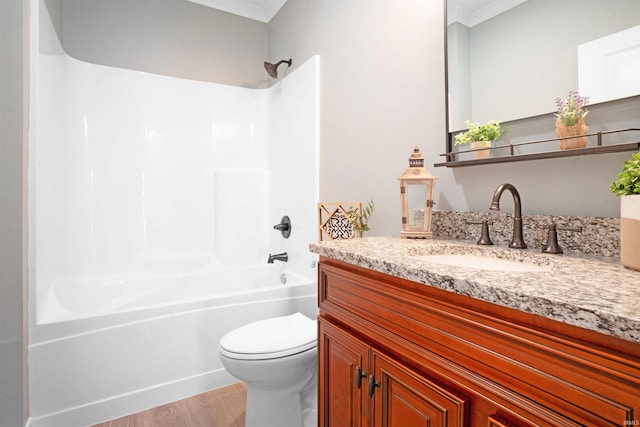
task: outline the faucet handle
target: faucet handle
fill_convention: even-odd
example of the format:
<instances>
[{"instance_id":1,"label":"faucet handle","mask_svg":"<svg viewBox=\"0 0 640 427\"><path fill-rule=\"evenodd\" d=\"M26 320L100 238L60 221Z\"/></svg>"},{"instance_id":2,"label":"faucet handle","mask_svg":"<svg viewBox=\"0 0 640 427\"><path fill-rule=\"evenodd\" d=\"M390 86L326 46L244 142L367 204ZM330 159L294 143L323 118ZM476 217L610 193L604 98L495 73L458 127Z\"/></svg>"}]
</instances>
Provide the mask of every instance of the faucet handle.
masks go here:
<instances>
[{"instance_id":1,"label":"faucet handle","mask_svg":"<svg viewBox=\"0 0 640 427\"><path fill-rule=\"evenodd\" d=\"M582 232L582 226L574 227L557 227L555 223L553 223L544 227L548 229L548 236L546 245L542 249L542 253L561 254L563 253L563 249L559 246L557 238L557 231L563 231Z\"/></svg>"},{"instance_id":2,"label":"faucet handle","mask_svg":"<svg viewBox=\"0 0 640 427\"><path fill-rule=\"evenodd\" d=\"M280 231L282 235L285 239L289 237L291 233L291 222L289 217L285 215L286 216L283 216L280 223L273 226L274 229Z\"/></svg>"},{"instance_id":3,"label":"faucet handle","mask_svg":"<svg viewBox=\"0 0 640 427\"><path fill-rule=\"evenodd\" d=\"M489 225L494 223L486 220L480 221L466 221L466 224L471 224L482 225L481 230L481 235L477 243L479 245L493 245L492 241L489 234Z\"/></svg>"}]
</instances>

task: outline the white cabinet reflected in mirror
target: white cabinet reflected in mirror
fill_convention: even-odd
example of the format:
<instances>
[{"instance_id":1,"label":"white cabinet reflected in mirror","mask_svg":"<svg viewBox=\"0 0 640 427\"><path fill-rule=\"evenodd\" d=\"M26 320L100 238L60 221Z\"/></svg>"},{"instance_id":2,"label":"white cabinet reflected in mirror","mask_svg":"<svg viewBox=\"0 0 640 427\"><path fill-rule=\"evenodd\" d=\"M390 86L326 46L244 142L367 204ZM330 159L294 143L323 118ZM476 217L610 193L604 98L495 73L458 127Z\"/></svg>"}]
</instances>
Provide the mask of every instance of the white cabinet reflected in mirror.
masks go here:
<instances>
[{"instance_id":1,"label":"white cabinet reflected in mirror","mask_svg":"<svg viewBox=\"0 0 640 427\"><path fill-rule=\"evenodd\" d=\"M589 96L591 104L640 94L640 0L447 0L448 114L449 131L465 129L464 121L483 122L490 120L509 121L553 112L555 108L555 97L565 98L569 90L578 90L583 96Z\"/></svg>"}]
</instances>

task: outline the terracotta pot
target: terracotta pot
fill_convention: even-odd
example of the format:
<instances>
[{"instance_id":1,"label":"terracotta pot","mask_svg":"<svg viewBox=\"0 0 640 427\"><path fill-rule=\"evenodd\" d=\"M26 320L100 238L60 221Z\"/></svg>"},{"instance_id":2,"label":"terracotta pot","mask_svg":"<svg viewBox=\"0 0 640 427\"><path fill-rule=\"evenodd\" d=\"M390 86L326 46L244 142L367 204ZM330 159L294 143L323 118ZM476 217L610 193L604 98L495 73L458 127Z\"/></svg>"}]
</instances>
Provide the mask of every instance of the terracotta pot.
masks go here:
<instances>
[{"instance_id":1,"label":"terracotta pot","mask_svg":"<svg viewBox=\"0 0 640 427\"><path fill-rule=\"evenodd\" d=\"M589 127L584 123L584 119L581 119L575 126L566 126L560 119L556 119L556 134L558 138L573 136L580 136L575 138L561 139L559 140L561 149L563 150L580 148L584 148L588 142L588 137L579 135L585 135L588 131Z\"/></svg>"},{"instance_id":2,"label":"terracotta pot","mask_svg":"<svg viewBox=\"0 0 640 427\"><path fill-rule=\"evenodd\" d=\"M472 141L470 144L470 149L478 151L473 151L473 159L485 159L489 157L491 152L490 148L493 141Z\"/></svg>"},{"instance_id":3,"label":"terracotta pot","mask_svg":"<svg viewBox=\"0 0 640 427\"><path fill-rule=\"evenodd\" d=\"M620 258L623 265L628 268L635 270L640 271L640 195L621 196L621 216L620 233L621 253Z\"/></svg>"}]
</instances>

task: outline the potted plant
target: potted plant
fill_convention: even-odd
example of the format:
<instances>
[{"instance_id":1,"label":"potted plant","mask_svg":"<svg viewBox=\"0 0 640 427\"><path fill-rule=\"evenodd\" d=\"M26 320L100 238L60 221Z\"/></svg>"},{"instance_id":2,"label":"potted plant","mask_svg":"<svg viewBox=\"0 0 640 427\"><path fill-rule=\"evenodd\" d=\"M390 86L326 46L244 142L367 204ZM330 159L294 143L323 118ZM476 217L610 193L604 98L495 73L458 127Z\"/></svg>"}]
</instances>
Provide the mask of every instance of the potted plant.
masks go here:
<instances>
[{"instance_id":1,"label":"potted plant","mask_svg":"<svg viewBox=\"0 0 640 427\"><path fill-rule=\"evenodd\" d=\"M477 123L473 123L468 120L465 123L468 128L468 131L456 135L454 145L470 144L474 158L488 158L490 153L491 142L500 138L504 131L499 122L494 120L491 120L484 124Z\"/></svg>"},{"instance_id":2,"label":"potted plant","mask_svg":"<svg viewBox=\"0 0 640 427\"><path fill-rule=\"evenodd\" d=\"M370 230L368 222L375 208L374 200L371 198L367 205L363 208L361 213L359 209L350 208L346 213L349 220L353 228L356 237L362 237L364 232Z\"/></svg>"},{"instance_id":3,"label":"potted plant","mask_svg":"<svg viewBox=\"0 0 640 427\"><path fill-rule=\"evenodd\" d=\"M583 148L587 145L588 137L584 135L588 132L588 127L585 123L585 118L589 112L585 107L590 98L581 96L575 91L570 91L567 97L564 101L558 97L555 98L557 110L555 114L556 118L556 134L559 138L563 138L571 136L581 136L574 138L560 139L560 148L564 150L566 149Z\"/></svg>"},{"instance_id":4,"label":"potted plant","mask_svg":"<svg viewBox=\"0 0 640 427\"><path fill-rule=\"evenodd\" d=\"M615 194L621 197L621 201L620 208L621 212L620 235L621 252L620 256L622 264L631 269L640 271L640 151L625 161L622 171L617 175L617 179L611 184L611 191Z\"/></svg>"}]
</instances>

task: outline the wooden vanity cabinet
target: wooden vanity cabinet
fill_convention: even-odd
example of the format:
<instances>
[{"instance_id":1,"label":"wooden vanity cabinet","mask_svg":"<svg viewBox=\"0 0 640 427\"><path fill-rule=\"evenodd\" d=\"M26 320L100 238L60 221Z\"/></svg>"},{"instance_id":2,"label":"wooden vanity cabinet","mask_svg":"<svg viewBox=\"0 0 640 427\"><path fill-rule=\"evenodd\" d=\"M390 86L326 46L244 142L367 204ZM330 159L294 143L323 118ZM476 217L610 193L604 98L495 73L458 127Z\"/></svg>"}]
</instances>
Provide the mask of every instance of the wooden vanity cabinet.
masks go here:
<instances>
[{"instance_id":1,"label":"wooden vanity cabinet","mask_svg":"<svg viewBox=\"0 0 640 427\"><path fill-rule=\"evenodd\" d=\"M553 426L620 426L640 424L640 345L544 318L369 270L321 256L319 267L319 425L325 427L365 427L462 426L480 427Z\"/></svg>"}]
</instances>

